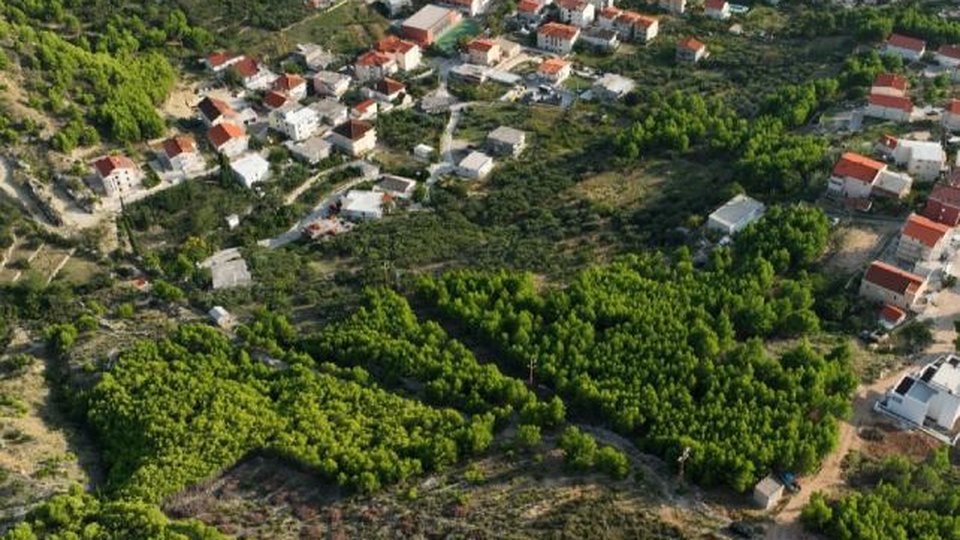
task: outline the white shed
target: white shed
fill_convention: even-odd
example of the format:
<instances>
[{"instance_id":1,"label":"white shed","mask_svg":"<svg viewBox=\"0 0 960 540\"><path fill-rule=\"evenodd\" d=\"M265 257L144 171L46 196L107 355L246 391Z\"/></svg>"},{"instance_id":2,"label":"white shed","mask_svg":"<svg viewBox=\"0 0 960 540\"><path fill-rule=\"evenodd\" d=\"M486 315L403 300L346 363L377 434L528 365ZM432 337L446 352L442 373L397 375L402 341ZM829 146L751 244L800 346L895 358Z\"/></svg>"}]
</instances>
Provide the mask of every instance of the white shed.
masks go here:
<instances>
[{"instance_id":1,"label":"white shed","mask_svg":"<svg viewBox=\"0 0 960 540\"><path fill-rule=\"evenodd\" d=\"M753 497L756 504L761 508L765 510L769 510L775 506L783 496L784 488L783 484L772 475L768 475L755 486Z\"/></svg>"}]
</instances>

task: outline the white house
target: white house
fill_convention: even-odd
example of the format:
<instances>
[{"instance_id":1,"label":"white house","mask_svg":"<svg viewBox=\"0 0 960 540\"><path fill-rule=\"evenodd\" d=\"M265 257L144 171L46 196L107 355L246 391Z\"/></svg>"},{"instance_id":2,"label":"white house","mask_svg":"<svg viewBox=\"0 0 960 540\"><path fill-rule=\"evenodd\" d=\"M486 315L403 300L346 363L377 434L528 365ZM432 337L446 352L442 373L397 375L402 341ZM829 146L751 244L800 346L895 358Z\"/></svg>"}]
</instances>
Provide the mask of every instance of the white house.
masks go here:
<instances>
[{"instance_id":1,"label":"white house","mask_svg":"<svg viewBox=\"0 0 960 540\"><path fill-rule=\"evenodd\" d=\"M946 106L942 116L942 123L945 129L952 131L960 131L960 99L951 99Z\"/></svg>"},{"instance_id":2,"label":"white house","mask_svg":"<svg viewBox=\"0 0 960 540\"><path fill-rule=\"evenodd\" d=\"M725 0L705 0L704 13L707 17L718 20L725 20L731 17L730 4Z\"/></svg>"},{"instance_id":3,"label":"white house","mask_svg":"<svg viewBox=\"0 0 960 540\"><path fill-rule=\"evenodd\" d=\"M309 107L303 107L293 104L294 105L278 109L271 114L269 119L270 127L274 130L284 134L289 138L295 141L302 141L314 135L320 129L320 118L316 111Z\"/></svg>"},{"instance_id":4,"label":"white house","mask_svg":"<svg viewBox=\"0 0 960 540\"><path fill-rule=\"evenodd\" d=\"M644 44L652 40L658 35L659 27L659 19L631 11L626 11L610 6L600 10L596 22L602 28L616 31L622 40L634 40Z\"/></svg>"},{"instance_id":5,"label":"white house","mask_svg":"<svg viewBox=\"0 0 960 540\"><path fill-rule=\"evenodd\" d=\"M924 367L920 372L905 376L892 388L887 392L879 407L884 410L917 425L923 426L928 422L943 430L952 432L960 415L960 358L952 355L939 358Z\"/></svg>"},{"instance_id":6,"label":"white house","mask_svg":"<svg viewBox=\"0 0 960 540\"><path fill-rule=\"evenodd\" d=\"M179 135L167 139L162 143L163 151L161 154L161 159L166 167L172 170L177 170L185 172L196 171L202 170L205 165L203 158L197 150L195 139L189 135Z\"/></svg>"},{"instance_id":7,"label":"white house","mask_svg":"<svg viewBox=\"0 0 960 540\"><path fill-rule=\"evenodd\" d=\"M314 90L318 95L327 96L332 96L338 98L347 92L349 89L351 78L347 75L331 71L319 71L314 75L313 80Z\"/></svg>"},{"instance_id":8,"label":"white house","mask_svg":"<svg viewBox=\"0 0 960 540\"><path fill-rule=\"evenodd\" d=\"M580 41L600 51L614 51L620 46L619 35L616 31L597 27L587 27L581 31Z\"/></svg>"},{"instance_id":9,"label":"white house","mask_svg":"<svg viewBox=\"0 0 960 540\"><path fill-rule=\"evenodd\" d=\"M909 122L913 119L914 113L914 109L912 101L906 97L901 97L882 94L872 94L868 96L868 101L867 105L864 109L864 116L901 122Z\"/></svg>"},{"instance_id":10,"label":"white house","mask_svg":"<svg viewBox=\"0 0 960 540\"><path fill-rule=\"evenodd\" d=\"M292 99L298 101L307 97L307 81L302 77L295 74L284 74L276 79L272 84L272 90L279 92L288 96Z\"/></svg>"},{"instance_id":11,"label":"white house","mask_svg":"<svg viewBox=\"0 0 960 540\"><path fill-rule=\"evenodd\" d=\"M864 199L874 196L884 196L896 198L903 198L909 193L912 185L912 178L905 174L889 171L886 164L852 152L848 152L843 154L834 167L828 182L828 191L836 196L858 199Z\"/></svg>"},{"instance_id":12,"label":"white house","mask_svg":"<svg viewBox=\"0 0 960 540\"><path fill-rule=\"evenodd\" d=\"M764 204L746 195L739 194L710 214L707 221L707 228L718 231L726 235L733 235L763 216L765 209Z\"/></svg>"},{"instance_id":13,"label":"white house","mask_svg":"<svg viewBox=\"0 0 960 540\"><path fill-rule=\"evenodd\" d=\"M466 61L473 64L488 66L496 65L501 60L501 49L498 41L490 38L475 38L466 44L466 50L464 56Z\"/></svg>"},{"instance_id":14,"label":"white house","mask_svg":"<svg viewBox=\"0 0 960 540\"><path fill-rule=\"evenodd\" d=\"M881 261L874 261L867 270L861 282L859 295L869 300L883 304L889 304L905 310L912 310L917 301L923 294L927 286L926 279Z\"/></svg>"},{"instance_id":15,"label":"white house","mask_svg":"<svg viewBox=\"0 0 960 540\"><path fill-rule=\"evenodd\" d=\"M268 89L277 78L277 75L261 64L254 59L249 57L244 57L229 68L233 70L240 76L243 85L246 89L254 91L259 91Z\"/></svg>"},{"instance_id":16,"label":"white house","mask_svg":"<svg viewBox=\"0 0 960 540\"><path fill-rule=\"evenodd\" d=\"M242 154L247 150L249 142L249 138L243 127L237 125L229 122L221 122L208 130L207 135L209 141L211 145L216 151L229 157L233 157Z\"/></svg>"},{"instance_id":17,"label":"white house","mask_svg":"<svg viewBox=\"0 0 960 540\"><path fill-rule=\"evenodd\" d=\"M393 56L373 50L371 50L358 57L354 65L354 71L358 80L364 82L378 80L393 74L399 70L398 64Z\"/></svg>"},{"instance_id":18,"label":"white house","mask_svg":"<svg viewBox=\"0 0 960 540\"><path fill-rule=\"evenodd\" d=\"M935 54L934 57L935 61L942 66L954 68L960 66L960 46L956 45L942 45Z\"/></svg>"},{"instance_id":19,"label":"white house","mask_svg":"<svg viewBox=\"0 0 960 540\"><path fill-rule=\"evenodd\" d=\"M349 110L346 106L334 99L330 98L324 98L309 105L318 115L321 121L331 126L335 126L347 121L349 114Z\"/></svg>"},{"instance_id":20,"label":"white house","mask_svg":"<svg viewBox=\"0 0 960 540\"><path fill-rule=\"evenodd\" d=\"M125 156L109 155L97 159L93 164L98 178L101 182L106 196L110 197L123 195L139 187L143 178L143 174L139 167L131 160Z\"/></svg>"},{"instance_id":21,"label":"white house","mask_svg":"<svg viewBox=\"0 0 960 540\"><path fill-rule=\"evenodd\" d=\"M355 190L350 190L340 201L340 212L345 218L358 221L366 220L379 219L383 217L383 207L386 195L385 193L373 191Z\"/></svg>"},{"instance_id":22,"label":"white house","mask_svg":"<svg viewBox=\"0 0 960 540\"><path fill-rule=\"evenodd\" d=\"M296 45L296 49L293 54L294 58L302 64L309 70L317 71L325 69L336 60L335 55L323 47L313 43L302 43Z\"/></svg>"},{"instance_id":23,"label":"white house","mask_svg":"<svg viewBox=\"0 0 960 540\"><path fill-rule=\"evenodd\" d=\"M538 66L537 75L544 81L555 85L559 84L569 77L572 71L571 64L565 60L558 58L547 58Z\"/></svg>"},{"instance_id":24,"label":"white house","mask_svg":"<svg viewBox=\"0 0 960 540\"><path fill-rule=\"evenodd\" d=\"M374 47L376 51L390 56L396 63L399 69L405 71L415 70L420 64L422 59L422 52L420 47L416 43L390 35L379 40Z\"/></svg>"},{"instance_id":25,"label":"white house","mask_svg":"<svg viewBox=\"0 0 960 540\"><path fill-rule=\"evenodd\" d=\"M658 0L658 4L660 8L675 14L681 14L685 13L686 9L686 0Z\"/></svg>"},{"instance_id":26,"label":"white house","mask_svg":"<svg viewBox=\"0 0 960 540\"><path fill-rule=\"evenodd\" d=\"M303 161L311 165L315 165L330 156L331 148L331 144L317 135L302 141L287 141L285 145L294 157Z\"/></svg>"},{"instance_id":27,"label":"white house","mask_svg":"<svg viewBox=\"0 0 960 540\"><path fill-rule=\"evenodd\" d=\"M411 199L416 189L417 183L415 180L395 175L386 174L381 176L380 181L373 187L374 191L385 193L391 197L397 199Z\"/></svg>"},{"instance_id":28,"label":"white house","mask_svg":"<svg viewBox=\"0 0 960 540\"><path fill-rule=\"evenodd\" d=\"M379 102L384 103L401 104L406 94L406 86L402 83L391 78L385 78L376 82L371 88L365 89L365 95Z\"/></svg>"},{"instance_id":29,"label":"white house","mask_svg":"<svg viewBox=\"0 0 960 540\"><path fill-rule=\"evenodd\" d=\"M925 52L926 43L922 40L899 34L893 33L887 40L884 45L883 50L884 54L891 54L899 56L906 61L919 61Z\"/></svg>"},{"instance_id":30,"label":"white house","mask_svg":"<svg viewBox=\"0 0 960 540\"><path fill-rule=\"evenodd\" d=\"M350 117L357 120L372 120L376 118L379 112L379 101L369 98L356 104L350 111ZM389 105L389 102L384 102L385 105Z\"/></svg>"},{"instance_id":31,"label":"white house","mask_svg":"<svg viewBox=\"0 0 960 540\"><path fill-rule=\"evenodd\" d=\"M908 173L916 179L924 181L933 181L939 178L941 174L946 168L946 154L939 142L931 141L918 141L885 136L881 147L889 149L889 154L898 166L906 166Z\"/></svg>"},{"instance_id":32,"label":"white house","mask_svg":"<svg viewBox=\"0 0 960 540\"><path fill-rule=\"evenodd\" d=\"M206 68L216 73L220 73L244 58L242 55L238 55L228 52L221 51L208 55L203 61Z\"/></svg>"},{"instance_id":33,"label":"white house","mask_svg":"<svg viewBox=\"0 0 960 540\"><path fill-rule=\"evenodd\" d=\"M676 50L676 59L679 61L696 63L708 55L706 45L700 41L692 37L688 37L677 43Z\"/></svg>"},{"instance_id":34,"label":"white house","mask_svg":"<svg viewBox=\"0 0 960 540\"><path fill-rule=\"evenodd\" d=\"M457 164L458 174L469 179L481 179L488 175L494 166L494 162L493 158L479 151L473 151Z\"/></svg>"},{"instance_id":35,"label":"white house","mask_svg":"<svg viewBox=\"0 0 960 540\"><path fill-rule=\"evenodd\" d=\"M349 155L354 156L358 156L367 153L375 148L377 139L375 127L367 122L351 119L335 127L329 134L331 143L338 148Z\"/></svg>"},{"instance_id":36,"label":"white house","mask_svg":"<svg viewBox=\"0 0 960 540\"><path fill-rule=\"evenodd\" d=\"M221 306L214 306L208 313L208 315L215 324L221 328L228 330L234 327L236 322L230 313L226 309Z\"/></svg>"},{"instance_id":37,"label":"white house","mask_svg":"<svg viewBox=\"0 0 960 540\"><path fill-rule=\"evenodd\" d=\"M583 28L592 24L595 18L596 9L595 6L586 0L557 0L556 3L559 9L560 18L561 22L567 23L577 27Z\"/></svg>"},{"instance_id":38,"label":"white house","mask_svg":"<svg viewBox=\"0 0 960 540\"><path fill-rule=\"evenodd\" d=\"M947 243L951 228L945 224L939 223L917 214L911 214L902 227L897 249L896 255L899 260L915 263L926 261L935 261L941 256Z\"/></svg>"},{"instance_id":39,"label":"white house","mask_svg":"<svg viewBox=\"0 0 960 540\"><path fill-rule=\"evenodd\" d=\"M413 150L414 157L418 160L424 162L430 163L436 155L436 150L431 146L422 143L415 146Z\"/></svg>"},{"instance_id":40,"label":"white house","mask_svg":"<svg viewBox=\"0 0 960 540\"><path fill-rule=\"evenodd\" d=\"M254 153L249 153L230 163L231 169L238 181L248 189L265 180L269 177L270 169L270 165L268 161L258 154Z\"/></svg>"},{"instance_id":41,"label":"white house","mask_svg":"<svg viewBox=\"0 0 960 540\"><path fill-rule=\"evenodd\" d=\"M580 29L574 26L554 22L550 22L540 26L537 32L537 45L539 48L563 54L566 54L571 52L580 34Z\"/></svg>"},{"instance_id":42,"label":"white house","mask_svg":"<svg viewBox=\"0 0 960 540\"><path fill-rule=\"evenodd\" d=\"M488 134L486 140L487 146L494 155L509 156L515 157L520 155L526 146L526 132L507 126L500 126Z\"/></svg>"}]
</instances>

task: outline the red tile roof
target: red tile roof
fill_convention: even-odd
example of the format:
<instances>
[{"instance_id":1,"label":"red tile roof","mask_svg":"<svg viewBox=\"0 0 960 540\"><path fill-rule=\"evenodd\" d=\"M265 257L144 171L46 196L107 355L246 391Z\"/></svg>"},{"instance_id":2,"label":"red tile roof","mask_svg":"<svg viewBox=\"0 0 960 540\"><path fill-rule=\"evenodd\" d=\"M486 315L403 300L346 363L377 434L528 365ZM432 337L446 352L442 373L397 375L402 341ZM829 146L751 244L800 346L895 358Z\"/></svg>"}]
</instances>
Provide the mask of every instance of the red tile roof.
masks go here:
<instances>
[{"instance_id":1,"label":"red tile roof","mask_svg":"<svg viewBox=\"0 0 960 540\"><path fill-rule=\"evenodd\" d=\"M925 48L925 42L922 40L898 34L892 34L887 40L886 44L901 48L911 50L918 52Z\"/></svg>"},{"instance_id":2,"label":"red tile roof","mask_svg":"<svg viewBox=\"0 0 960 540\"><path fill-rule=\"evenodd\" d=\"M218 149L231 140L244 136L245 132L243 128L235 124L227 122L223 122L211 128L207 134L209 141Z\"/></svg>"},{"instance_id":3,"label":"red tile roof","mask_svg":"<svg viewBox=\"0 0 960 540\"><path fill-rule=\"evenodd\" d=\"M226 52L217 52L213 53L206 57L206 62L213 68L218 67L226 63L235 57L234 53Z\"/></svg>"},{"instance_id":4,"label":"red tile roof","mask_svg":"<svg viewBox=\"0 0 960 540\"><path fill-rule=\"evenodd\" d=\"M842 155L840 159L835 165L833 171L833 175L839 177L849 177L867 183L872 183L881 170L885 169L885 164L880 162L852 152L847 152Z\"/></svg>"},{"instance_id":5,"label":"red tile roof","mask_svg":"<svg viewBox=\"0 0 960 540\"><path fill-rule=\"evenodd\" d=\"M705 4L705 8L709 10L722 10L727 3L726 0L706 0Z\"/></svg>"},{"instance_id":6,"label":"red tile roof","mask_svg":"<svg viewBox=\"0 0 960 540\"><path fill-rule=\"evenodd\" d=\"M386 95L392 95L399 92L403 92L405 89L405 84L390 78L385 77L375 84L375 90Z\"/></svg>"},{"instance_id":7,"label":"red tile roof","mask_svg":"<svg viewBox=\"0 0 960 540\"><path fill-rule=\"evenodd\" d=\"M485 52L489 51L498 45L496 41L492 39L482 38L477 38L467 43L467 49L472 51L475 50Z\"/></svg>"},{"instance_id":8,"label":"red tile roof","mask_svg":"<svg viewBox=\"0 0 960 540\"><path fill-rule=\"evenodd\" d=\"M948 103L946 107L947 112L954 114L960 114L960 99L951 99Z\"/></svg>"},{"instance_id":9,"label":"red tile roof","mask_svg":"<svg viewBox=\"0 0 960 540\"><path fill-rule=\"evenodd\" d=\"M647 28L657 22L656 18L648 16L632 11L625 11L618 17L617 22L645 28Z\"/></svg>"},{"instance_id":10,"label":"red tile roof","mask_svg":"<svg viewBox=\"0 0 960 540\"><path fill-rule=\"evenodd\" d=\"M357 104L354 108L359 112L363 113L367 112L367 110L376 105L376 101L372 99L367 99Z\"/></svg>"},{"instance_id":11,"label":"red tile roof","mask_svg":"<svg viewBox=\"0 0 960 540\"><path fill-rule=\"evenodd\" d=\"M939 223L943 223L950 226L955 226L960 224L960 186L956 186L947 184L937 184L929 196L923 211L924 216Z\"/></svg>"},{"instance_id":12,"label":"red tile roof","mask_svg":"<svg viewBox=\"0 0 960 540\"><path fill-rule=\"evenodd\" d=\"M891 150L896 149L899 143L898 139L894 136L887 134L882 135L880 140L880 144L887 148Z\"/></svg>"},{"instance_id":13,"label":"red tile roof","mask_svg":"<svg viewBox=\"0 0 960 540\"><path fill-rule=\"evenodd\" d=\"M281 107L286 104L289 100L288 96L280 92L273 90L271 90L264 95L263 102L264 105L272 109L276 109Z\"/></svg>"},{"instance_id":14,"label":"red tile roof","mask_svg":"<svg viewBox=\"0 0 960 540\"><path fill-rule=\"evenodd\" d=\"M219 99L208 97L206 97L200 101L197 107L207 120L212 121L222 116L226 117L230 117L236 114L234 110L224 101Z\"/></svg>"},{"instance_id":15,"label":"red tile roof","mask_svg":"<svg viewBox=\"0 0 960 540\"><path fill-rule=\"evenodd\" d=\"M118 169L136 169L136 166L134 162L125 156L113 155L108 155L99 159L94 162L94 166L101 177L107 177L114 171Z\"/></svg>"},{"instance_id":16,"label":"red tile roof","mask_svg":"<svg viewBox=\"0 0 960 540\"><path fill-rule=\"evenodd\" d=\"M360 139L369 131L374 127L366 122L351 119L338 126L333 129L333 132L352 141L356 141Z\"/></svg>"},{"instance_id":17,"label":"red tile roof","mask_svg":"<svg viewBox=\"0 0 960 540\"><path fill-rule=\"evenodd\" d=\"M530 13L534 13L539 12L542 7L539 1L535 0L522 0L518 3L517 8L519 12Z\"/></svg>"},{"instance_id":18,"label":"red tile roof","mask_svg":"<svg viewBox=\"0 0 960 540\"><path fill-rule=\"evenodd\" d=\"M955 59L960 60L960 46L956 45L941 45L938 50L938 54L951 58Z\"/></svg>"},{"instance_id":19,"label":"red tile roof","mask_svg":"<svg viewBox=\"0 0 960 540\"><path fill-rule=\"evenodd\" d=\"M306 82L304 78L296 74L284 74L275 80L272 86L274 90L283 91L287 92L306 84Z\"/></svg>"},{"instance_id":20,"label":"red tile roof","mask_svg":"<svg viewBox=\"0 0 960 540\"><path fill-rule=\"evenodd\" d=\"M907 272L886 263L879 261L874 261L867 270L864 277L865 280L882 288L901 294L905 294L909 292L915 292L920 288L924 281L921 277Z\"/></svg>"},{"instance_id":21,"label":"red tile roof","mask_svg":"<svg viewBox=\"0 0 960 540\"><path fill-rule=\"evenodd\" d=\"M934 247L949 233L950 227L919 215L911 214L905 224L902 230L902 235L915 239L928 247Z\"/></svg>"},{"instance_id":22,"label":"red tile roof","mask_svg":"<svg viewBox=\"0 0 960 540\"><path fill-rule=\"evenodd\" d=\"M578 11L584 9L588 3L586 0L557 0L557 5L563 9L570 11Z\"/></svg>"},{"instance_id":23,"label":"red tile roof","mask_svg":"<svg viewBox=\"0 0 960 540\"><path fill-rule=\"evenodd\" d=\"M376 43L375 48L377 51L385 53L405 53L418 46L414 43L391 35L381 39Z\"/></svg>"},{"instance_id":24,"label":"red tile roof","mask_svg":"<svg viewBox=\"0 0 960 540\"><path fill-rule=\"evenodd\" d=\"M880 311L879 318L883 321L893 325L897 325L905 319L907 315L905 311L895 306L888 304L884 304Z\"/></svg>"},{"instance_id":25,"label":"red tile roof","mask_svg":"<svg viewBox=\"0 0 960 540\"><path fill-rule=\"evenodd\" d=\"M557 58L548 58L542 62L538 68L538 73L549 75L556 75L569 64L567 61Z\"/></svg>"},{"instance_id":26,"label":"red tile roof","mask_svg":"<svg viewBox=\"0 0 960 540\"><path fill-rule=\"evenodd\" d=\"M249 57L245 57L230 67L235 70L244 78L248 78L256 75L260 70L259 64L253 59Z\"/></svg>"},{"instance_id":27,"label":"red tile roof","mask_svg":"<svg viewBox=\"0 0 960 540\"><path fill-rule=\"evenodd\" d=\"M907 97L885 95L883 94L870 94L868 97L868 103L880 107L898 109L908 113L913 110L913 102Z\"/></svg>"},{"instance_id":28,"label":"red tile roof","mask_svg":"<svg viewBox=\"0 0 960 540\"><path fill-rule=\"evenodd\" d=\"M904 77L896 74L888 73L882 73L877 75L872 86L893 88L902 91L906 91L908 87L908 80Z\"/></svg>"},{"instance_id":29,"label":"red tile roof","mask_svg":"<svg viewBox=\"0 0 960 540\"><path fill-rule=\"evenodd\" d=\"M565 40L572 40L577 36L579 29L573 26L563 24L554 22L550 22L539 27L538 33L552 37Z\"/></svg>"},{"instance_id":30,"label":"red tile roof","mask_svg":"<svg viewBox=\"0 0 960 540\"><path fill-rule=\"evenodd\" d=\"M391 57L383 53L372 50L363 54L356 59L356 64L362 66L381 66L389 63L393 61Z\"/></svg>"},{"instance_id":31,"label":"red tile roof","mask_svg":"<svg viewBox=\"0 0 960 540\"><path fill-rule=\"evenodd\" d=\"M688 37L678 43L678 47L686 49L692 51L698 51L705 48L705 44L696 39L692 37Z\"/></svg>"},{"instance_id":32,"label":"red tile roof","mask_svg":"<svg viewBox=\"0 0 960 540\"><path fill-rule=\"evenodd\" d=\"M165 153L168 158L172 158L185 153L194 152L196 149L196 144L194 138L191 136L176 136L165 140L163 146Z\"/></svg>"},{"instance_id":33,"label":"red tile roof","mask_svg":"<svg viewBox=\"0 0 960 540\"><path fill-rule=\"evenodd\" d=\"M624 11L613 6L609 6L600 10L598 14L599 17L607 19L615 19L620 16Z\"/></svg>"}]
</instances>

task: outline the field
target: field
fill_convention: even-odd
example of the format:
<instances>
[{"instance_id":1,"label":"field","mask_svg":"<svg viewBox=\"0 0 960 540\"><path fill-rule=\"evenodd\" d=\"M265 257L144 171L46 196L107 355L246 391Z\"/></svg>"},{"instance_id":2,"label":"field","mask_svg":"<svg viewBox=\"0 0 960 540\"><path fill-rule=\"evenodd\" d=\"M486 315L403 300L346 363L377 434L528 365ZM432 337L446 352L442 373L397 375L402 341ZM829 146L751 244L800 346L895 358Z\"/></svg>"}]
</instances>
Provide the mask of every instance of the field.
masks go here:
<instances>
[{"instance_id":1,"label":"field","mask_svg":"<svg viewBox=\"0 0 960 540\"><path fill-rule=\"evenodd\" d=\"M374 42L385 35L390 23L375 10L365 3L347 1L322 14L309 16L277 33L257 37L244 44L254 52L269 57L281 57L293 49L297 43L314 42L326 47L346 60L371 47Z\"/></svg>"},{"instance_id":2,"label":"field","mask_svg":"<svg viewBox=\"0 0 960 540\"><path fill-rule=\"evenodd\" d=\"M442 34L432 46L443 55L448 56L453 55L461 39L475 36L481 32L481 28L479 24L472 20L465 20Z\"/></svg>"}]
</instances>

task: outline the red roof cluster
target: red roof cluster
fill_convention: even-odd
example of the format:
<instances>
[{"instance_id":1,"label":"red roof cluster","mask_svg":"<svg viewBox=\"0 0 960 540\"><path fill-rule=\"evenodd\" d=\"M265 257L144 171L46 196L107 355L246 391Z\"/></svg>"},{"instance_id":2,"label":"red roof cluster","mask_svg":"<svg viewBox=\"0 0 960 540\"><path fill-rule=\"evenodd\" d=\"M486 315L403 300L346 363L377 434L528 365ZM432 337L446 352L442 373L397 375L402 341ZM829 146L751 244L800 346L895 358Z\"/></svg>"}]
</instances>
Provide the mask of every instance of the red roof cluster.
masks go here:
<instances>
[{"instance_id":1,"label":"red roof cluster","mask_svg":"<svg viewBox=\"0 0 960 540\"><path fill-rule=\"evenodd\" d=\"M852 152L848 152L843 154L834 167L833 172L833 176L852 178L867 183L872 183L880 172L886 167L883 163Z\"/></svg>"},{"instance_id":2,"label":"red roof cluster","mask_svg":"<svg viewBox=\"0 0 960 540\"><path fill-rule=\"evenodd\" d=\"M578 11L584 9L588 3L586 0L557 0L557 5L566 10L571 11Z\"/></svg>"},{"instance_id":3,"label":"red roof cluster","mask_svg":"<svg viewBox=\"0 0 960 540\"><path fill-rule=\"evenodd\" d=\"M257 61L249 57L245 57L232 65L231 68L236 70L239 75L244 78L254 77L260 71L260 67Z\"/></svg>"},{"instance_id":4,"label":"red roof cluster","mask_svg":"<svg viewBox=\"0 0 960 540\"><path fill-rule=\"evenodd\" d=\"M616 18L616 22L644 28L647 28L656 23L658 19L632 11L624 11Z\"/></svg>"},{"instance_id":5,"label":"red roof cluster","mask_svg":"<svg viewBox=\"0 0 960 540\"><path fill-rule=\"evenodd\" d=\"M916 52L919 52L925 49L925 42L919 39L910 37L900 34L891 34L886 43L892 46L904 49L912 50Z\"/></svg>"},{"instance_id":6,"label":"red roof cluster","mask_svg":"<svg viewBox=\"0 0 960 540\"><path fill-rule=\"evenodd\" d=\"M723 10L724 6L727 4L727 0L706 0L705 5L706 10Z\"/></svg>"},{"instance_id":7,"label":"red roof cluster","mask_svg":"<svg viewBox=\"0 0 960 540\"><path fill-rule=\"evenodd\" d=\"M405 53L418 46L414 43L397 37L397 36L390 35L377 41L375 46L375 50L380 52L393 54L398 53Z\"/></svg>"},{"instance_id":8,"label":"red roof cluster","mask_svg":"<svg viewBox=\"0 0 960 540\"><path fill-rule=\"evenodd\" d=\"M107 177L113 172L118 169L135 169L136 167L135 163L125 156L113 155L108 155L99 159L94 162L94 166L101 177Z\"/></svg>"},{"instance_id":9,"label":"red roof cluster","mask_svg":"<svg viewBox=\"0 0 960 540\"><path fill-rule=\"evenodd\" d=\"M903 92L907 90L908 86L908 80L904 77L900 75L889 73L882 73L877 75L872 86L877 87L893 88Z\"/></svg>"},{"instance_id":10,"label":"red roof cluster","mask_svg":"<svg viewBox=\"0 0 960 540\"><path fill-rule=\"evenodd\" d=\"M559 39L568 40L572 40L577 36L579 29L573 26L554 22L550 22L539 27L538 32L540 34Z\"/></svg>"},{"instance_id":11,"label":"red roof cluster","mask_svg":"<svg viewBox=\"0 0 960 540\"><path fill-rule=\"evenodd\" d=\"M902 235L915 239L928 247L934 247L949 233L950 227L919 215L911 214L907 220L902 230Z\"/></svg>"},{"instance_id":12,"label":"red roof cluster","mask_svg":"<svg viewBox=\"0 0 960 540\"><path fill-rule=\"evenodd\" d=\"M276 91L288 92L307 83L304 78L295 74L284 74L276 79L271 87Z\"/></svg>"},{"instance_id":13,"label":"red roof cluster","mask_svg":"<svg viewBox=\"0 0 960 540\"><path fill-rule=\"evenodd\" d=\"M219 148L231 140L245 136L245 130L241 127L235 124L228 122L223 122L209 129L207 134L208 138L215 148Z\"/></svg>"},{"instance_id":14,"label":"red roof cluster","mask_svg":"<svg viewBox=\"0 0 960 540\"><path fill-rule=\"evenodd\" d=\"M263 102L264 105L272 109L276 109L285 105L289 100L288 96L285 94L275 90L271 90L264 95Z\"/></svg>"},{"instance_id":15,"label":"red roof cluster","mask_svg":"<svg viewBox=\"0 0 960 540\"><path fill-rule=\"evenodd\" d=\"M924 281L921 277L905 271L881 261L874 261L867 270L864 277L865 280L882 288L901 294L905 294L911 292L916 292L922 285Z\"/></svg>"},{"instance_id":16,"label":"red roof cluster","mask_svg":"<svg viewBox=\"0 0 960 540\"><path fill-rule=\"evenodd\" d=\"M467 45L467 49L472 51L477 50L475 51L487 52L489 51L498 45L496 41L492 39L484 38L477 38L470 41Z\"/></svg>"},{"instance_id":17,"label":"red roof cluster","mask_svg":"<svg viewBox=\"0 0 960 540\"><path fill-rule=\"evenodd\" d=\"M538 68L538 73L550 75L555 75L567 66L568 62L559 58L548 58L542 62Z\"/></svg>"}]
</instances>

